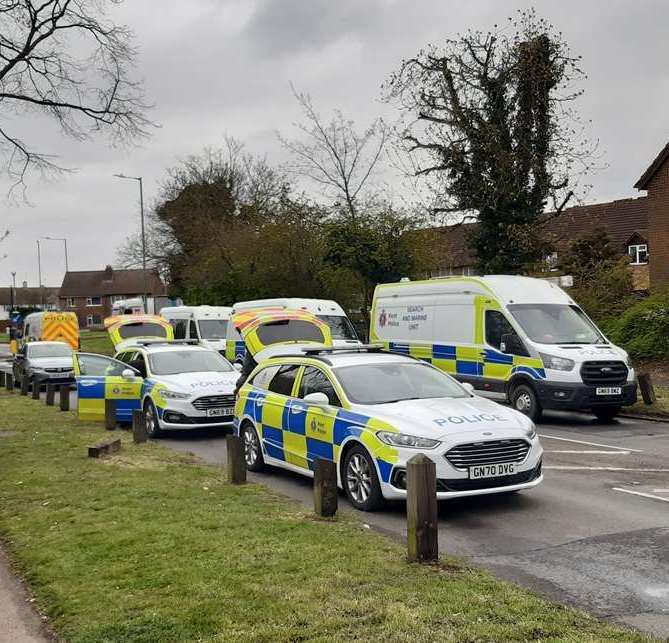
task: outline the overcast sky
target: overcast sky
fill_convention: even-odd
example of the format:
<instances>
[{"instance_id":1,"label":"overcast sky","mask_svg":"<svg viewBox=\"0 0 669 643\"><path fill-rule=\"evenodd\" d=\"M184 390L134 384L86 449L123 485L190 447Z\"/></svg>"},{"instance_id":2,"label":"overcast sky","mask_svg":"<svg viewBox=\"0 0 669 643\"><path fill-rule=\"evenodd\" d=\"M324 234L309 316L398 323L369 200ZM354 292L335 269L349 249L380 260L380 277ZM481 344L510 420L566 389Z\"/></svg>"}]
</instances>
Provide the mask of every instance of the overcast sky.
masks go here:
<instances>
[{"instance_id":1,"label":"overcast sky","mask_svg":"<svg viewBox=\"0 0 669 643\"><path fill-rule=\"evenodd\" d=\"M138 63L148 98L156 106L150 116L162 126L143 147L129 151L110 148L104 139L81 143L62 138L53 123L32 117L25 136L42 150L57 153L62 164L78 170L47 184L33 178L28 189L31 206L0 203L1 225L11 230L11 237L1 245L0 285L10 284L12 270L17 272L17 281L37 285L36 239L41 236L68 237L70 270L99 269L114 261L118 245L139 226L137 184L113 178L115 172L144 176L146 203L153 201L165 170L183 156L200 151L203 146L220 144L226 133L242 140L250 151L278 164L284 159L274 132L288 133L300 113L290 91L290 83L311 95L322 114L338 107L362 126L380 114L394 116L380 100L380 85L401 61L429 42L435 44L468 28L488 29L519 9L533 6L560 29L574 52L581 54L588 77L579 110L584 119L592 119L591 135L598 140L608 166L592 177L588 202L636 196L633 184L669 138L668 3L664 0L548 0L530 4L497 0L143 0L132 0L113 12L114 17L133 28L140 53ZM47 240L42 243L42 283L59 286L64 272L62 243ZM0 195L7 191L7 182L0 179Z\"/></svg>"}]
</instances>

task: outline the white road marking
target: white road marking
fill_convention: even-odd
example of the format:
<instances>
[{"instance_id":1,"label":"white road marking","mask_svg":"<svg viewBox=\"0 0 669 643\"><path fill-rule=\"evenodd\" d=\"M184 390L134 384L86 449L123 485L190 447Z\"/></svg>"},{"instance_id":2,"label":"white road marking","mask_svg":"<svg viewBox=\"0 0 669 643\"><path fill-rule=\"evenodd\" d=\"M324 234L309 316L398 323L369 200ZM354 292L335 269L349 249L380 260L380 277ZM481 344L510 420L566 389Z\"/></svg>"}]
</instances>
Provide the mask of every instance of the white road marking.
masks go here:
<instances>
[{"instance_id":1,"label":"white road marking","mask_svg":"<svg viewBox=\"0 0 669 643\"><path fill-rule=\"evenodd\" d=\"M541 438L551 439L569 442L591 446L600 447L617 450L618 451L628 451L637 453L641 453L644 451L639 449L634 449L627 447L620 447L616 446L590 442L579 440L560 437L551 435L543 434L539 434L540 439Z\"/></svg>"},{"instance_id":2,"label":"white road marking","mask_svg":"<svg viewBox=\"0 0 669 643\"><path fill-rule=\"evenodd\" d=\"M622 451L608 450L544 450L544 453L563 454L596 454L619 455L631 455L629 450Z\"/></svg>"},{"instance_id":3,"label":"white road marking","mask_svg":"<svg viewBox=\"0 0 669 643\"><path fill-rule=\"evenodd\" d=\"M653 489L653 493L669 493L669 489Z\"/></svg>"},{"instance_id":4,"label":"white road marking","mask_svg":"<svg viewBox=\"0 0 669 643\"><path fill-rule=\"evenodd\" d=\"M568 471L586 470L599 471L612 471L635 472L651 472L655 473L664 472L669 473L669 469L635 468L614 467L600 466L572 466L550 465L544 465L543 469L561 470Z\"/></svg>"},{"instance_id":5,"label":"white road marking","mask_svg":"<svg viewBox=\"0 0 669 643\"><path fill-rule=\"evenodd\" d=\"M617 488L617 487L612 490L626 493L660 501L669 502L669 498L665 498L651 494L636 491L622 488Z\"/></svg>"}]
</instances>

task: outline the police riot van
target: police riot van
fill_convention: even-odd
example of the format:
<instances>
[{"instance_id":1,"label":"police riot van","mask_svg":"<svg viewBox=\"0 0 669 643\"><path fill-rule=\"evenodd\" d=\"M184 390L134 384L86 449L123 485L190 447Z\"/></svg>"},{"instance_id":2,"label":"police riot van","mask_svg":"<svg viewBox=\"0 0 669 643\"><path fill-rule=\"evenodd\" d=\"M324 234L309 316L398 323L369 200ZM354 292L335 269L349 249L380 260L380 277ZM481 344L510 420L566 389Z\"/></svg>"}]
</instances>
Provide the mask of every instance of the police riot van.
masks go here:
<instances>
[{"instance_id":1,"label":"police riot van","mask_svg":"<svg viewBox=\"0 0 669 643\"><path fill-rule=\"evenodd\" d=\"M558 286L545 280L519 276L497 276L452 277L377 285L375 290L370 323L370 341L384 343L390 350L422 359L480 390L503 397L516 409L538 421L543 409L588 410L601 419L611 419L624 407L636 402L636 377L627 353L611 343L569 295Z\"/></svg>"},{"instance_id":2,"label":"police riot van","mask_svg":"<svg viewBox=\"0 0 669 643\"><path fill-rule=\"evenodd\" d=\"M233 305L232 314L244 311L265 308L271 308L297 310L305 310L313 314L329 326L334 346L357 345L361 344L354 327L341 306L333 300L328 300L301 298L271 298L267 299L238 302ZM241 362L245 354L245 346L239 332L229 323L227 332L226 357L231 361Z\"/></svg>"},{"instance_id":3,"label":"police riot van","mask_svg":"<svg viewBox=\"0 0 669 643\"><path fill-rule=\"evenodd\" d=\"M225 356L227 330L232 308L223 306L198 305L200 306L179 306L162 308L160 312L161 316L168 320L173 327L175 339L183 339L198 340L202 345L217 351Z\"/></svg>"}]
</instances>

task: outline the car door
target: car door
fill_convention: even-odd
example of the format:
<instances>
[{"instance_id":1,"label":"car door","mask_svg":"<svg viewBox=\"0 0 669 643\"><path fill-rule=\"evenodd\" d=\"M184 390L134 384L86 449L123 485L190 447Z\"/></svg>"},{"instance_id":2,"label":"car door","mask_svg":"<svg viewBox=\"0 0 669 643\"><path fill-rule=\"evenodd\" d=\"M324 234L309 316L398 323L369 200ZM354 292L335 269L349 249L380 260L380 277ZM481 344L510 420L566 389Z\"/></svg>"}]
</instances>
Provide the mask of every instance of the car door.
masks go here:
<instances>
[{"instance_id":1,"label":"car door","mask_svg":"<svg viewBox=\"0 0 669 643\"><path fill-rule=\"evenodd\" d=\"M288 424L287 419L297 373L301 367L296 364L283 364L269 382L266 395L256 400L256 426L261 430L264 449L268 456L299 466L306 465L306 446L303 439L301 444L292 439L286 430Z\"/></svg>"},{"instance_id":2,"label":"car door","mask_svg":"<svg viewBox=\"0 0 669 643\"><path fill-rule=\"evenodd\" d=\"M141 392L143 380L136 370L120 361L107 356L87 353L74 353L74 371L77 384L78 418L86 420L103 421L105 414L105 400L110 399L116 401L116 419L120 422L132 422L132 410L141 409ZM131 370L135 374L132 378L125 379L121 374L127 370Z\"/></svg>"},{"instance_id":3,"label":"car door","mask_svg":"<svg viewBox=\"0 0 669 643\"><path fill-rule=\"evenodd\" d=\"M334 446L334 427L338 409L342 407L333 383L323 370L314 366L305 366L299 381L298 399L292 400L288 416L289 432L304 436L305 449L308 468L313 469L315 461L319 458L335 461ZM308 405L302 400L306 395L316 392L324 393L328 398L329 406Z\"/></svg>"}]
</instances>

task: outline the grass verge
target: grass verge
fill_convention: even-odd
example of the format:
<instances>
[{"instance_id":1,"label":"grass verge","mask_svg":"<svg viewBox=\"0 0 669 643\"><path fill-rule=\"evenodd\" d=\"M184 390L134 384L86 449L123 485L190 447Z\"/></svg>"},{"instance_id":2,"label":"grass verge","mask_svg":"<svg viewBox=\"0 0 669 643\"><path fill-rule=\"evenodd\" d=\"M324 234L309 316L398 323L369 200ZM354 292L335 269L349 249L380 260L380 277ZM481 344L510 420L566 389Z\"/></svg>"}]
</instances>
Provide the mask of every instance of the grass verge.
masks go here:
<instances>
[{"instance_id":1,"label":"grass verge","mask_svg":"<svg viewBox=\"0 0 669 643\"><path fill-rule=\"evenodd\" d=\"M81 343L81 352L96 353L107 355L114 355L114 348L109 338L107 331L85 331L85 330L80 333Z\"/></svg>"},{"instance_id":2,"label":"grass verge","mask_svg":"<svg viewBox=\"0 0 669 643\"><path fill-rule=\"evenodd\" d=\"M64 413L29 399L0 392L0 533L36 597L37 603L64 639L75 642L373 640L396 641L645 641L647 637L601 622L584 613L545 601L529 592L451 560L429 567L406 564L402 546L364 528L355 516L340 515L336 521L315 520L295 504L258 485L235 487L225 484L222 470L152 443L136 446L123 434L123 451L108 460L87 459L85 446L109 435L98 426L77 421L72 413Z\"/></svg>"},{"instance_id":3,"label":"grass verge","mask_svg":"<svg viewBox=\"0 0 669 643\"><path fill-rule=\"evenodd\" d=\"M643 401L639 392L637 403L633 406L624 408L622 413L627 414L643 416L654 416L669 420L669 386L654 385L657 400L651 405L646 405Z\"/></svg>"}]
</instances>

